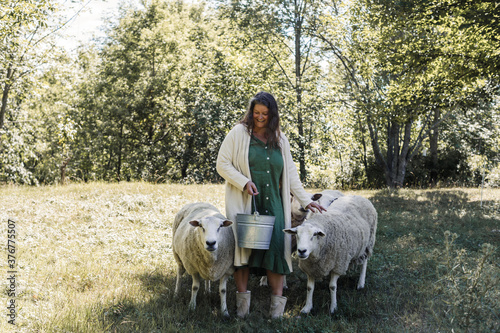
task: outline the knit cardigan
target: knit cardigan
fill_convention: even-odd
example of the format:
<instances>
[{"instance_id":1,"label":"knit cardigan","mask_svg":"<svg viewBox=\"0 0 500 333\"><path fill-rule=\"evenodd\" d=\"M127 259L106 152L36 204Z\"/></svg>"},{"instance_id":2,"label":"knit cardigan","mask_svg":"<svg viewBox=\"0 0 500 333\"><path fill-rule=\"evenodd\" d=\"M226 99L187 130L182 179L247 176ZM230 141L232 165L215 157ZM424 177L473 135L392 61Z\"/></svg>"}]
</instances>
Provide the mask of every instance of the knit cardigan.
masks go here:
<instances>
[{"instance_id":1,"label":"knit cardigan","mask_svg":"<svg viewBox=\"0 0 500 333\"><path fill-rule=\"evenodd\" d=\"M247 183L251 178L248 156L251 137L245 125L239 123L228 133L221 146L218 155L216 167L218 174L226 180L225 189L225 203L226 217L233 222L233 231L236 242L237 240L237 225L236 216L238 213L247 214L251 214L251 197L246 191L245 187ZM296 166L292 159L289 142L282 133L280 139L280 144L284 165L281 181L281 196L283 201L283 205L285 221L285 228L291 228L291 205L290 194L291 192L304 208L312 202L311 195L305 191L299 178ZM251 249L241 248L236 245L234 261L234 266L240 266L247 265L251 253ZM285 233L285 258L289 268L292 273L291 250L291 235Z\"/></svg>"}]
</instances>

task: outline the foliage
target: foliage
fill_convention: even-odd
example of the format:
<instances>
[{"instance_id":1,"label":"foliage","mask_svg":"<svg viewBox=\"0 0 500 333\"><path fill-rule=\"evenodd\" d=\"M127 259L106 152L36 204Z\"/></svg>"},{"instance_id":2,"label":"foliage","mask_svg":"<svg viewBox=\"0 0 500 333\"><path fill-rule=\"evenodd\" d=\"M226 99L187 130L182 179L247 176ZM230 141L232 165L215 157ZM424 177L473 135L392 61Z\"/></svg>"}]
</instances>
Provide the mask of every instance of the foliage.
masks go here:
<instances>
[{"instance_id":1,"label":"foliage","mask_svg":"<svg viewBox=\"0 0 500 333\"><path fill-rule=\"evenodd\" d=\"M247 87L259 81L261 75L256 75L245 83L242 78L251 76L254 69L245 62L245 54L236 55L227 51L227 43L233 42L227 37L224 22L211 19L204 11L204 7L173 2L154 1L144 10L130 10L111 31L109 40L98 56L99 62L91 82L81 86L83 111L76 115L81 128L77 135L85 144L89 151L80 156L86 166L91 167L100 179L143 179L153 181L161 181L166 179L202 182L218 180L215 170L215 159L220 145L227 131L235 122L246 102L248 91ZM80 168L84 179L88 179L92 170Z\"/></svg>"},{"instance_id":2,"label":"foliage","mask_svg":"<svg viewBox=\"0 0 500 333\"><path fill-rule=\"evenodd\" d=\"M500 136L498 98L498 27L494 13L499 7L495 2L458 0L410 1L362 0L351 1L279 0L224 1L204 3L155 0L136 6L124 5L118 12L119 22L106 26L107 36L103 41L80 46L78 57L70 58L52 45L56 30L62 26L56 15L58 8L56 1L8 1L0 4L0 84L3 96L0 117L0 182L47 184L64 181L121 180L197 183L222 181L214 169L218 148L229 129L241 118L250 97L260 90L272 92L278 99L283 131L291 141L293 155L304 183L325 188L421 187L450 184L498 186Z\"/></svg>"},{"instance_id":3,"label":"foliage","mask_svg":"<svg viewBox=\"0 0 500 333\"><path fill-rule=\"evenodd\" d=\"M43 0L39 1L31 0L6 0L0 6L0 77L1 95L2 93L0 108L0 130L4 125L4 119L6 114L10 94L13 88L27 75L33 71L35 67L40 66L45 60L49 49L44 44L50 35L48 31L48 19L51 14L57 10L53 0Z\"/></svg>"},{"instance_id":4,"label":"foliage","mask_svg":"<svg viewBox=\"0 0 500 333\"><path fill-rule=\"evenodd\" d=\"M326 105L321 95L321 58L318 53L318 43L313 34L315 27L314 23L319 9L320 2L310 0L292 1L270 0L254 0L250 1L227 1L225 5L220 5L220 11L223 17L229 18L233 25L245 32L242 41L244 46L255 50L260 62L270 64L277 72L278 84L272 86L271 93L275 94L281 104L282 112L283 127L288 135L292 145L292 152L299 166L299 174L302 181L307 181L307 174L306 163L315 164L314 151L313 146L318 145L317 132L321 130L322 122L318 120L322 114L327 114Z\"/></svg>"},{"instance_id":5,"label":"foliage","mask_svg":"<svg viewBox=\"0 0 500 333\"><path fill-rule=\"evenodd\" d=\"M32 90L38 90L38 77L44 76L39 74L43 67L51 59L46 55L54 53L51 44L52 34L59 23L51 17L57 10L56 2L52 0L43 0L39 1L25 0L16 1L8 0L0 3L0 85L1 89L0 116L0 180L18 183L36 184L46 181L44 171L37 170L40 160L40 150L44 150L43 146L49 146L54 143L46 137L42 139L39 133L46 130L41 124L43 123L38 114L31 114L28 99L40 97Z\"/></svg>"},{"instance_id":6,"label":"foliage","mask_svg":"<svg viewBox=\"0 0 500 333\"><path fill-rule=\"evenodd\" d=\"M473 331L485 331L494 330L498 322L498 315L494 310L500 307L500 296L496 287L500 282L497 270L493 264L496 248L490 244L483 244L479 256L471 262L469 253L463 249L456 249L454 243L459 235L446 231L444 244L445 248L443 253L436 251L436 260L441 263L437 266L438 280L434 287L436 297L431 302L431 307L443 309L435 312L435 319L443 326L453 325L466 332Z\"/></svg>"},{"instance_id":7,"label":"foliage","mask_svg":"<svg viewBox=\"0 0 500 333\"><path fill-rule=\"evenodd\" d=\"M376 1L356 1L349 5L337 8L339 20L330 15L322 16L317 36L323 41L325 51L333 55L337 64L333 68L340 68L344 73L345 90L354 110L360 118L359 129L363 134L368 130L373 154L377 163L384 171L387 187L400 187L405 185L406 167L420 150L426 138L450 117L465 109L473 108L481 103L491 108L491 97L495 92L495 85L477 72L473 72L462 62L458 62L446 53L456 45L459 33L452 23L446 22L446 30L443 24L437 24L428 20L426 11L410 2ZM467 43L474 43L475 34Z\"/></svg>"}]
</instances>

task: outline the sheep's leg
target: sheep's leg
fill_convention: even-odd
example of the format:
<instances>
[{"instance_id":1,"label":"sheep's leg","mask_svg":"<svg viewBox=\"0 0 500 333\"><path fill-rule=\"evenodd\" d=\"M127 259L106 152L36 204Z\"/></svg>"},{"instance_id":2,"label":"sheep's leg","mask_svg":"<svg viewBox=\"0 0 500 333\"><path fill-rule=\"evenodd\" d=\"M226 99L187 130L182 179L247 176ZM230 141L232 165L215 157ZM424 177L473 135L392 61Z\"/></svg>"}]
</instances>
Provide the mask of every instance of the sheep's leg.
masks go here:
<instances>
[{"instance_id":1,"label":"sheep's leg","mask_svg":"<svg viewBox=\"0 0 500 333\"><path fill-rule=\"evenodd\" d=\"M196 273L192 275L192 288L191 299L189 304L189 308L193 311L196 307L196 299L198 291L200 287L200 277L198 273Z\"/></svg>"},{"instance_id":2,"label":"sheep's leg","mask_svg":"<svg viewBox=\"0 0 500 333\"><path fill-rule=\"evenodd\" d=\"M260 284L258 285L263 286L268 286L267 276L262 276L260 280Z\"/></svg>"},{"instance_id":3,"label":"sheep's leg","mask_svg":"<svg viewBox=\"0 0 500 333\"><path fill-rule=\"evenodd\" d=\"M219 289L221 308L221 312L223 316L228 317L229 317L229 314L227 308L226 298L227 290L226 285L227 287L227 281L230 275L225 275L220 279L219 284Z\"/></svg>"},{"instance_id":4,"label":"sheep's leg","mask_svg":"<svg viewBox=\"0 0 500 333\"><path fill-rule=\"evenodd\" d=\"M267 276L262 276L260 280L260 284L258 285L263 286L268 286ZM284 276L283 285L283 289L288 289L287 283L286 280L286 276Z\"/></svg>"},{"instance_id":5,"label":"sheep's leg","mask_svg":"<svg viewBox=\"0 0 500 333\"><path fill-rule=\"evenodd\" d=\"M209 280L205 280L205 293L208 294L211 292L211 281Z\"/></svg>"},{"instance_id":6,"label":"sheep's leg","mask_svg":"<svg viewBox=\"0 0 500 333\"><path fill-rule=\"evenodd\" d=\"M358 290L364 288L365 282L366 273L367 267L367 263L368 259L365 259L363 262L357 287Z\"/></svg>"},{"instance_id":7,"label":"sheep's leg","mask_svg":"<svg viewBox=\"0 0 500 333\"><path fill-rule=\"evenodd\" d=\"M182 264L178 260L177 264L178 264L177 268L177 272L176 285L174 295L177 296L180 289L181 282L181 278L185 271L185 270Z\"/></svg>"},{"instance_id":8,"label":"sheep's leg","mask_svg":"<svg viewBox=\"0 0 500 333\"><path fill-rule=\"evenodd\" d=\"M335 310L336 308L337 310L337 301L336 297L337 291L337 281L339 277L339 275L334 273L335 272L331 272L331 277L330 281L329 286L331 297L330 313L333 314Z\"/></svg>"},{"instance_id":9,"label":"sheep's leg","mask_svg":"<svg viewBox=\"0 0 500 333\"><path fill-rule=\"evenodd\" d=\"M313 306L313 295L315 284L315 279L312 277L308 275L307 288L306 304L305 305L301 310L301 314L302 313L306 314L310 312Z\"/></svg>"}]
</instances>

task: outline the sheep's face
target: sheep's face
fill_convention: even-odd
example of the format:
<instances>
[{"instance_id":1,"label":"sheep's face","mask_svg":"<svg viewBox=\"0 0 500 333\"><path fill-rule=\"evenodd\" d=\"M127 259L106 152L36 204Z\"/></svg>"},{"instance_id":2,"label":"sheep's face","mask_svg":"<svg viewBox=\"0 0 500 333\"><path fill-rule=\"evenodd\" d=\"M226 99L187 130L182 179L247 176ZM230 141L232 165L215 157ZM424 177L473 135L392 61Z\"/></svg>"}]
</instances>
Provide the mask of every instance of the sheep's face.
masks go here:
<instances>
[{"instance_id":1,"label":"sheep's face","mask_svg":"<svg viewBox=\"0 0 500 333\"><path fill-rule=\"evenodd\" d=\"M211 217L206 217L199 220L190 221L189 223L194 227L198 229L197 232L201 233L201 237L204 241L204 245L206 250L212 252L218 249L218 242L219 232L222 227L226 227L231 226L232 222L228 220L218 219L220 218L209 216Z\"/></svg>"},{"instance_id":2,"label":"sheep's face","mask_svg":"<svg viewBox=\"0 0 500 333\"><path fill-rule=\"evenodd\" d=\"M321 197L318 201L318 205L319 204L324 207L327 208L340 196L336 195L332 195L323 193Z\"/></svg>"},{"instance_id":3,"label":"sheep's face","mask_svg":"<svg viewBox=\"0 0 500 333\"><path fill-rule=\"evenodd\" d=\"M325 233L320 229L311 225L307 224L294 228L284 229L283 231L290 234L295 235L297 239L297 253L300 260L304 260L308 258L311 254L315 252L319 245L319 239L325 236Z\"/></svg>"},{"instance_id":4,"label":"sheep's face","mask_svg":"<svg viewBox=\"0 0 500 333\"><path fill-rule=\"evenodd\" d=\"M298 225L302 224L305 219L307 218L310 213L310 211L302 207L298 200L292 195L291 198L291 209L292 227L298 226ZM318 193L311 196L311 200L316 201L318 201L322 196L322 194Z\"/></svg>"},{"instance_id":5,"label":"sheep's face","mask_svg":"<svg viewBox=\"0 0 500 333\"><path fill-rule=\"evenodd\" d=\"M303 208L295 197L291 194L291 208L292 228L302 224L304 220L310 217L311 211ZM311 200L316 202L323 207L327 208L339 197L343 196L343 194L336 190L326 190L320 193L316 193L311 196Z\"/></svg>"}]
</instances>

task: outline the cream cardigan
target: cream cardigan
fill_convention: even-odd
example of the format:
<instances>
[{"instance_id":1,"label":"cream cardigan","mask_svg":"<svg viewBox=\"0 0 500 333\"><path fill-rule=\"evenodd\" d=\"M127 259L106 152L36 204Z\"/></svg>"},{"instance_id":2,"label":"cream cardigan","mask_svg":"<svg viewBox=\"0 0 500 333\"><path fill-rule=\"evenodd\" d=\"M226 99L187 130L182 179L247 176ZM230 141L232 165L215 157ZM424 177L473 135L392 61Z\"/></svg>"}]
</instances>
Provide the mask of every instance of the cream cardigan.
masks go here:
<instances>
[{"instance_id":1,"label":"cream cardigan","mask_svg":"<svg viewBox=\"0 0 500 333\"><path fill-rule=\"evenodd\" d=\"M233 222L233 231L236 241L237 237L236 229L237 227L236 217L237 213L251 214L251 196L245 191L245 186L251 179L248 157L249 147L251 138L244 124L238 124L230 131L224 140L220 148L216 164L217 172L226 180L225 195L225 203L226 217ZM312 202L311 195L304 190L299 178L296 166L292 159L289 142L286 137L282 134L280 138L280 142L284 165L281 182L281 190L286 228L291 228L291 207L290 192L296 197L304 208ZM252 249L241 248L236 246L234 262L234 266L242 266L247 264ZM291 236L285 233L285 258L289 268L292 273L291 250Z\"/></svg>"}]
</instances>

